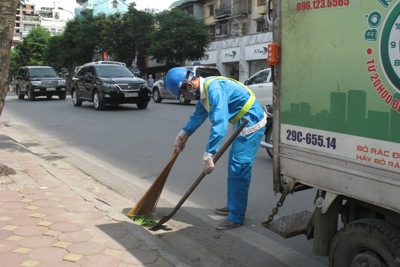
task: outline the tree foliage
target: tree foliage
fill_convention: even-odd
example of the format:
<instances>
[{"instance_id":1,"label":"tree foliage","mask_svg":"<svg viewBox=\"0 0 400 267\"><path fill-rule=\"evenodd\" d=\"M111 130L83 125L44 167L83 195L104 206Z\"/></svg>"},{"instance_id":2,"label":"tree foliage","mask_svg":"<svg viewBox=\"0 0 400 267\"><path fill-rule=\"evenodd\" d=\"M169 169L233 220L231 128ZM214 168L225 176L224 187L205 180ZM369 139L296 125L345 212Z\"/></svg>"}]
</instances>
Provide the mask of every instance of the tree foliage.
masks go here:
<instances>
[{"instance_id":1,"label":"tree foliage","mask_svg":"<svg viewBox=\"0 0 400 267\"><path fill-rule=\"evenodd\" d=\"M72 65L71 58L69 54L65 52L66 51L66 41L67 41L63 35L57 35L59 36L54 36L49 42L47 48L44 53L44 58L45 58L47 62L51 62L51 66L52 66L57 69L61 69L63 67L68 65Z\"/></svg>"},{"instance_id":2,"label":"tree foliage","mask_svg":"<svg viewBox=\"0 0 400 267\"><path fill-rule=\"evenodd\" d=\"M136 56L142 59L140 63L141 67L144 68L144 58L148 45L150 42L150 34L154 29L154 20L151 14L141 11L136 10L132 4L129 8L128 12L123 15L117 14L109 16L107 18L100 21L101 25L101 36L104 43L104 48L115 60L125 62L129 67Z\"/></svg>"},{"instance_id":3,"label":"tree foliage","mask_svg":"<svg viewBox=\"0 0 400 267\"><path fill-rule=\"evenodd\" d=\"M145 65L145 56L148 55L158 61L168 64L182 63L186 60L194 61L202 58L205 54L206 48L209 44L210 38L206 27L202 21L177 9L160 13L155 15L142 11L137 11L133 2L125 14L116 14L108 16L97 16L76 17L66 24L63 34L51 37L43 28L34 29L16 46L12 56L13 68L14 72L20 65L50 65L59 70L63 67L67 68L71 76L76 66L92 61L96 53L107 52L113 60L125 62L129 67L135 58L138 68L143 72Z\"/></svg>"},{"instance_id":4,"label":"tree foliage","mask_svg":"<svg viewBox=\"0 0 400 267\"><path fill-rule=\"evenodd\" d=\"M19 66L34 65L47 65L44 57L44 53L48 46L49 42L51 38L51 34L43 27L39 27L35 28L32 28L22 41L16 44L13 51L12 56L12 68L14 72Z\"/></svg>"},{"instance_id":5,"label":"tree foliage","mask_svg":"<svg viewBox=\"0 0 400 267\"><path fill-rule=\"evenodd\" d=\"M186 60L193 61L199 60L205 56L206 49L210 42L210 36L204 22L176 8L169 11L164 11L156 15L156 20L158 27L151 35L152 42L148 51L152 58L159 62L172 63L180 63Z\"/></svg>"},{"instance_id":6,"label":"tree foliage","mask_svg":"<svg viewBox=\"0 0 400 267\"><path fill-rule=\"evenodd\" d=\"M71 75L74 68L79 65L92 61L95 52L99 52L102 51L101 44L101 39L99 31L99 26L96 18L90 17L76 17L75 19L68 22L62 35L55 36L49 41L48 48L45 52L45 57L52 66L60 68L61 67L69 68Z\"/></svg>"},{"instance_id":7,"label":"tree foliage","mask_svg":"<svg viewBox=\"0 0 400 267\"><path fill-rule=\"evenodd\" d=\"M106 51L114 60L124 62L128 65L133 61L128 62L126 55L135 52L131 48L130 44L131 40L129 37L129 31L126 27L126 22L125 24L124 17L118 13L107 17L101 17L98 19L98 23L100 30L100 34L103 44L104 51Z\"/></svg>"}]
</instances>

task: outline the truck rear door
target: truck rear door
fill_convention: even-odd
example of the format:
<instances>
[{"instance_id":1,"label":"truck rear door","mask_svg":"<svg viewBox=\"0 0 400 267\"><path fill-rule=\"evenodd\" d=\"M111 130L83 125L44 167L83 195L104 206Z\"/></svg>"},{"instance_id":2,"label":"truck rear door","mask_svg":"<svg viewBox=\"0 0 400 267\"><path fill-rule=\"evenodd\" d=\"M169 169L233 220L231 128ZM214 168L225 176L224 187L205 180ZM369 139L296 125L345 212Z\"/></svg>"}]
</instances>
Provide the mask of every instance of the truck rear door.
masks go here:
<instances>
[{"instance_id":1,"label":"truck rear door","mask_svg":"<svg viewBox=\"0 0 400 267\"><path fill-rule=\"evenodd\" d=\"M397 196L400 192L400 25L400 1L323 0L310 1L306 0L293 0L291 1L274 1L274 8L278 9L274 30L274 42L279 43L281 50L281 60L276 70L277 87L275 88L274 141L280 141L274 152L274 157L279 154L274 163L274 191L281 191L285 179L293 180L332 192L339 193L400 212L400 203Z\"/></svg>"}]
</instances>

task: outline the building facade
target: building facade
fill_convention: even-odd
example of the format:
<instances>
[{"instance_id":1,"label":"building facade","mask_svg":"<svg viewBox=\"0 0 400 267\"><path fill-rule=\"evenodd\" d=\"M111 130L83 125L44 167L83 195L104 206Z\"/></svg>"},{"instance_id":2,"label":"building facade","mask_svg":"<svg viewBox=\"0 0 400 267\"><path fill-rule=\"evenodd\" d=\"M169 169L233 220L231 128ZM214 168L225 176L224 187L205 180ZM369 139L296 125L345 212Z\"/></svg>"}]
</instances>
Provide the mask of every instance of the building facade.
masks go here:
<instances>
[{"instance_id":1,"label":"building facade","mask_svg":"<svg viewBox=\"0 0 400 267\"><path fill-rule=\"evenodd\" d=\"M266 6L266 0L181 0L173 3L170 8L177 7L194 16L202 19L208 27L209 33L213 40L209 46L205 57L200 60L200 64L217 66L221 71L222 75L241 81L243 81L258 71L268 66L266 60L268 43L272 42L272 32L266 23L266 16L267 12L273 12ZM148 64L149 70L159 68L163 65L149 59ZM186 62L186 65L192 65L194 62ZM156 74L158 76L164 73Z\"/></svg>"},{"instance_id":2,"label":"building facade","mask_svg":"<svg viewBox=\"0 0 400 267\"><path fill-rule=\"evenodd\" d=\"M13 38L13 45L14 45L23 39L29 32L33 28L41 26L46 29L54 36L62 33L65 27L68 20L73 18L76 15L69 11L65 10L59 2L53 2L54 6L43 6L37 10L35 4L22 4L17 8L15 26Z\"/></svg>"},{"instance_id":3,"label":"building facade","mask_svg":"<svg viewBox=\"0 0 400 267\"><path fill-rule=\"evenodd\" d=\"M127 12L129 6L126 2L126 0L76 0L76 3L80 5L75 11L75 13L82 16L89 15L93 16L106 15L104 16L112 15L118 13L123 14Z\"/></svg>"},{"instance_id":4,"label":"building facade","mask_svg":"<svg viewBox=\"0 0 400 267\"><path fill-rule=\"evenodd\" d=\"M12 41L14 45L20 41L21 41L23 37L27 35L29 33L30 29L40 26L41 20L40 22L40 17L35 11L35 6L30 4L23 4L18 7L16 12L15 25L13 39Z\"/></svg>"},{"instance_id":5,"label":"building facade","mask_svg":"<svg viewBox=\"0 0 400 267\"><path fill-rule=\"evenodd\" d=\"M62 34L66 26L66 22L74 17L73 13L64 9L58 2L53 2L54 5L51 7L42 6L36 13L40 16L41 22L40 26L46 29L50 32L52 36Z\"/></svg>"}]
</instances>

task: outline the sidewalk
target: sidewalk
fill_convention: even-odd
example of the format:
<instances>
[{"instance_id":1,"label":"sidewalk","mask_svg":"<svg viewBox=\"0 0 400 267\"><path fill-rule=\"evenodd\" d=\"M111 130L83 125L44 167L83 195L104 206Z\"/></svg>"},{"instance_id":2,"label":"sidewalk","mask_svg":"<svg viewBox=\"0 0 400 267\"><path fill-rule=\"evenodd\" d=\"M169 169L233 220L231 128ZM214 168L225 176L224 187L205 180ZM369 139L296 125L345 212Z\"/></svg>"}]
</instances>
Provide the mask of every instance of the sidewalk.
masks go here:
<instances>
[{"instance_id":1,"label":"sidewalk","mask_svg":"<svg viewBox=\"0 0 400 267\"><path fill-rule=\"evenodd\" d=\"M98 200L87 191L81 188L65 175L41 158L33 154L23 146L6 134L0 134L0 265L6 267L68 267L72 266L91 267L113 267L146 266L157 267L188 266L180 257L171 253L162 241L133 222L119 211L115 210Z\"/></svg>"}]
</instances>

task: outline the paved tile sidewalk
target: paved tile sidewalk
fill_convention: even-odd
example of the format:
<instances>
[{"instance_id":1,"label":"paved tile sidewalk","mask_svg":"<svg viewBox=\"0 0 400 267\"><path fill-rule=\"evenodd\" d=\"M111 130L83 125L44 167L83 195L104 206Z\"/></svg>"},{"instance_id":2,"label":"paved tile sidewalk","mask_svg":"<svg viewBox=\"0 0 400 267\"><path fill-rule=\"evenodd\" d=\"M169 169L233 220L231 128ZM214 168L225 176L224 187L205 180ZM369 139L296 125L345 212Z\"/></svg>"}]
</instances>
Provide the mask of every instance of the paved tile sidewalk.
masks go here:
<instances>
[{"instance_id":1,"label":"paved tile sidewalk","mask_svg":"<svg viewBox=\"0 0 400 267\"><path fill-rule=\"evenodd\" d=\"M177 256L171 253L158 243L158 239L139 226L136 225L119 212L106 211L94 203L81 196L88 193L83 191L64 176L58 173L42 159L33 155L22 146L6 135L0 133L0 266L9 267L68 267L72 266L91 267L115 267L142 266L166 267L171 266L188 266Z\"/></svg>"}]
</instances>

